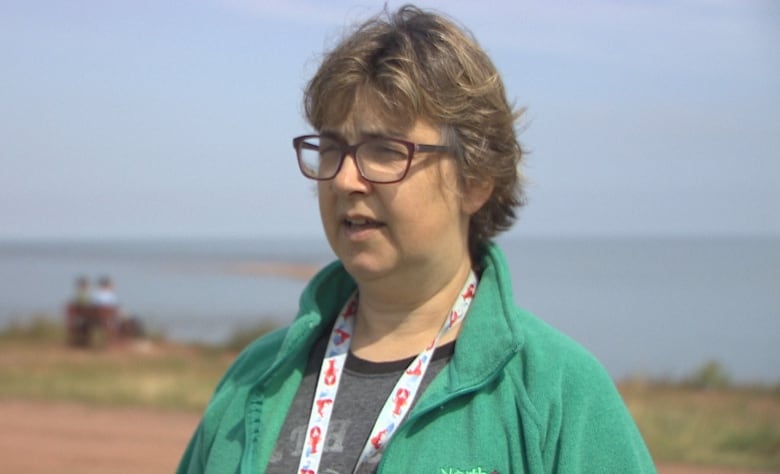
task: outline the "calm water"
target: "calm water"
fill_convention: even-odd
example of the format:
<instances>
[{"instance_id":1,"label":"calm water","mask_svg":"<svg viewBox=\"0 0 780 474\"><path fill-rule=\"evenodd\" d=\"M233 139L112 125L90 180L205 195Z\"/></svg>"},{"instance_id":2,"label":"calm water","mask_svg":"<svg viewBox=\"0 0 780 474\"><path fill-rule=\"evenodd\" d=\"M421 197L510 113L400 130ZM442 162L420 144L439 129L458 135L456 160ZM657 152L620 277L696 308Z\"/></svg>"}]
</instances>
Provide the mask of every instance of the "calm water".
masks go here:
<instances>
[{"instance_id":1,"label":"calm water","mask_svg":"<svg viewBox=\"0 0 780 474\"><path fill-rule=\"evenodd\" d=\"M720 361L737 381L780 382L780 239L745 238L725 239L625 239L529 239L501 240L513 273L515 298L518 303L588 347L617 379L632 374L680 377L712 359ZM230 264L244 261L287 262L321 265L333 258L323 241L275 241L12 243L0 243L0 326L40 315L59 317L63 305L70 296L74 278L83 274L94 279L106 273L114 279L124 311L140 316L147 325L181 341L222 341L241 328L266 319L282 324L293 318L304 282L285 277L249 276L229 271Z\"/></svg>"}]
</instances>

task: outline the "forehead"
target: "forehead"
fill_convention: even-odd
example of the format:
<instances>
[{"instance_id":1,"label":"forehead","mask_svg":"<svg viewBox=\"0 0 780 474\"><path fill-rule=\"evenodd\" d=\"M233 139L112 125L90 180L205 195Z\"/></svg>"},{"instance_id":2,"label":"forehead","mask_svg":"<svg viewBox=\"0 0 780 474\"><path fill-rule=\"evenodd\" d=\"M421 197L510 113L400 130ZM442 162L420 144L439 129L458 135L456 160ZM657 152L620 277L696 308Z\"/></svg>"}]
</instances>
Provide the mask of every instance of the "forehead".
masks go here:
<instances>
[{"instance_id":1,"label":"forehead","mask_svg":"<svg viewBox=\"0 0 780 474\"><path fill-rule=\"evenodd\" d=\"M379 135L395 137L403 137L415 126L419 118L406 107L395 101L386 99L379 94L366 87L362 87L351 96L348 102L344 96L331 98L332 107L326 104L319 131L338 134L346 138L353 139L368 135Z\"/></svg>"}]
</instances>

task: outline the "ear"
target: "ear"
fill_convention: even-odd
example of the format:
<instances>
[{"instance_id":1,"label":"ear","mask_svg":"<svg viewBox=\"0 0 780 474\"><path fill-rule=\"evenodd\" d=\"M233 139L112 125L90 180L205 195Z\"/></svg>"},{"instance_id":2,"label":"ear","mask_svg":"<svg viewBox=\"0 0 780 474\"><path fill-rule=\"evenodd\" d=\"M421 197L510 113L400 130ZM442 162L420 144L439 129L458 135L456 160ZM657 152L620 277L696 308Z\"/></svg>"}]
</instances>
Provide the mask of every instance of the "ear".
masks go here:
<instances>
[{"instance_id":1,"label":"ear","mask_svg":"<svg viewBox=\"0 0 780 474\"><path fill-rule=\"evenodd\" d=\"M494 188L494 181L492 177L488 177L480 180L473 180L467 183L466 184L462 202L462 208L464 213L470 216L474 214L480 210L490 197Z\"/></svg>"}]
</instances>

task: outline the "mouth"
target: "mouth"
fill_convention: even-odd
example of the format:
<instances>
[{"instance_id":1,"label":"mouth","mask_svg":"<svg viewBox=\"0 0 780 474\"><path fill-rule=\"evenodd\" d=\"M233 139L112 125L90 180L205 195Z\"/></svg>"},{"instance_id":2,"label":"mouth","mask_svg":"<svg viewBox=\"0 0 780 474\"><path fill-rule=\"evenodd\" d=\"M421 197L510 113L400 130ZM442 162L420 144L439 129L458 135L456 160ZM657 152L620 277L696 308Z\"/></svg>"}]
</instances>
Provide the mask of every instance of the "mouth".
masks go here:
<instances>
[{"instance_id":1,"label":"mouth","mask_svg":"<svg viewBox=\"0 0 780 474\"><path fill-rule=\"evenodd\" d=\"M381 222L368 218L361 217L357 217L351 218L348 217L343 220L343 224L347 230L352 231L357 231L380 228L386 225Z\"/></svg>"}]
</instances>

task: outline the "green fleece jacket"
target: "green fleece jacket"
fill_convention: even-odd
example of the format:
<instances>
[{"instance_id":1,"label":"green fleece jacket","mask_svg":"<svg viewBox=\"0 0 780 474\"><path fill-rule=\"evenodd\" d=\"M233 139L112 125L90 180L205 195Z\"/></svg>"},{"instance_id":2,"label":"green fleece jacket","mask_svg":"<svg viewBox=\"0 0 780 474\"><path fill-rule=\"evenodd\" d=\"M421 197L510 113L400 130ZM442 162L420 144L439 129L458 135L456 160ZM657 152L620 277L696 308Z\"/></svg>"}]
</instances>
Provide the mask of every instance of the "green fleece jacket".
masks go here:
<instances>
[{"instance_id":1,"label":"green fleece jacket","mask_svg":"<svg viewBox=\"0 0 780 474\"><path fill-rule=\"evenodd\" d=\"M656 472L647 448L611 380L599 363L581 346L515 305L505 258L497 246L488 245L482 261L483 270L477 292L460 332L452 359L420 397L408 417L388 443L377 471L383 473L477 474L482 473L647 473ZM314 277L301 296L299 315L289 327L262 337L245 349L222 379L182 459L178 473L263 473L303 374L311 346L332 321L356 284L337 261Z\"/></svg>"}]
</instances>

